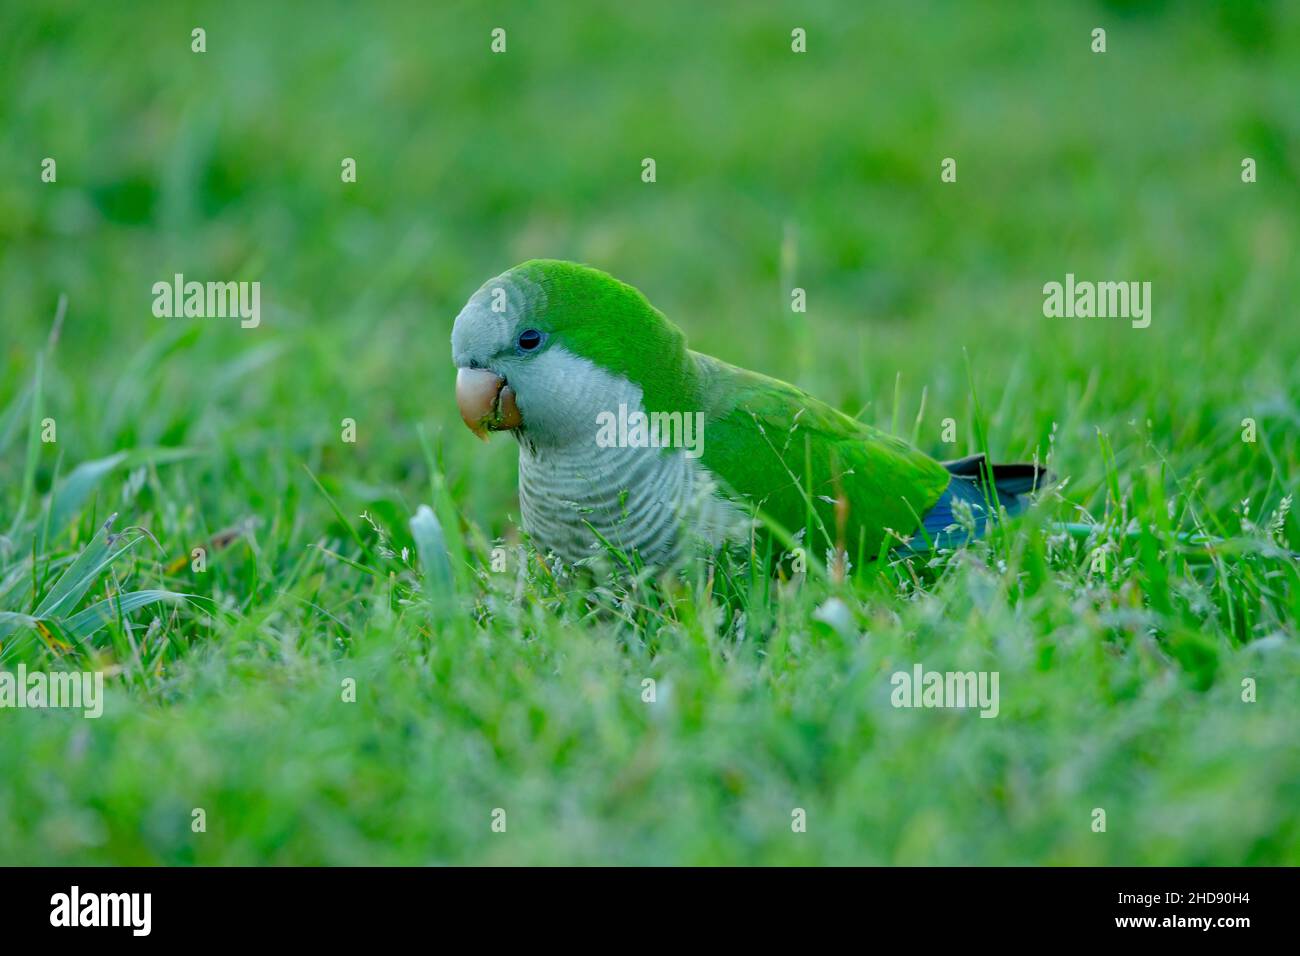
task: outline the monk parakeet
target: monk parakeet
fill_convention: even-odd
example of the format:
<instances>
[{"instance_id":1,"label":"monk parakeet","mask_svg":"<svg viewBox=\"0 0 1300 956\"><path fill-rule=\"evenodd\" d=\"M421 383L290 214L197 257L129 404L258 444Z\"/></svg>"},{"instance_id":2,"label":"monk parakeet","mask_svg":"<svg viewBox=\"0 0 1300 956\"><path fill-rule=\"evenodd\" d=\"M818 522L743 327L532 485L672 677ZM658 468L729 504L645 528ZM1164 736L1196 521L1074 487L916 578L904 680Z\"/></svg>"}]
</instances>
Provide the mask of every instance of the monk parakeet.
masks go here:
<instances>
[{"instance_id":1,"label":"monk parakeet","mask_svg":"<svg viewBox=\"0 0 1300 956\"><path fill-rule=\"evenodd\" d=\"M800 538L814 555L837 548L851 561L871 560L886 546L925 547L980 532L999 505L1013 512L1041 476L1033 465L993 466L995 497L987 490L982 455L944 464L786 383L687 349L685 336L636 289L596 269L564 261L534 259L485 282L456 317L451 337L458 407L467 426L485 440L490 431L509 431L519 442L519 494L524 528L539 549L574 563L612 545L652 566L670 566L697 550L775 540L774 552Z\"/></svg>"}]
</instances>

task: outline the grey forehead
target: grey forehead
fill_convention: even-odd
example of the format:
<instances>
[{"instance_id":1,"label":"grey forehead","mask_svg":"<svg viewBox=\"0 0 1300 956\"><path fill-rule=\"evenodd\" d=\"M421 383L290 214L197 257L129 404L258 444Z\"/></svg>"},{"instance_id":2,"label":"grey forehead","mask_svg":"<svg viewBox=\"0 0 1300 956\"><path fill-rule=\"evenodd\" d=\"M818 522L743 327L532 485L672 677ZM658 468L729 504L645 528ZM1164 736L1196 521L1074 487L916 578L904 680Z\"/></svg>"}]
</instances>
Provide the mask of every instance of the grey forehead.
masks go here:
<instances>
[{"instance_id":1,"label":"grey forehead","mask_svg":"<svg viewBox=\"0 0 1300 956\"><path fill-rule=\"evenodd\" d=\"M515 273L506 272L487 281L472 295L455 319L451 337L453 359L458 366L468 364L472 361L484 362L507 344L512 338L520 319L532 313L544 304L544 292L537 284Z\"/></svg>"}]
</instances>

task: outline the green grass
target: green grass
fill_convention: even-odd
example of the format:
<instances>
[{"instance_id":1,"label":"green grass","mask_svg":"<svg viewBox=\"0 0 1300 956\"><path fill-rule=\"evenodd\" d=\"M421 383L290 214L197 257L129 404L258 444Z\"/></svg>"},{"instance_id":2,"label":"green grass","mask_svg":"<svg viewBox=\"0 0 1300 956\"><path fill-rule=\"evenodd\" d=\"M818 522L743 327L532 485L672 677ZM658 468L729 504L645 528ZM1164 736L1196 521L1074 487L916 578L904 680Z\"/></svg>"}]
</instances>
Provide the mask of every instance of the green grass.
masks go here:
<instances>
[{"instance_id":1,"label":"green grass","mask_svg":"<svg viewBox=\"0 0 1300 956\"><path fill-rule=\"evenodd\" d=\"M1300 24L1294 4L1200 4L888 5L873 13L830 4L601 6L475 5L260 10L251 5L5 4L0 33L0 669L104 669L109 697L99 721L59 711L0 710L0 863L848 863L1259 864L1300 862L1300 574L1282 549L1300 550L1295 495L1300 409L1300 202ZM587 260L638 286L706 352L786 379L945 458L988 447L998 459L1045 458L1065 483L1026 518L956 555L856 565L847 580L770 581L738 567L692 568L676 583L557 576L519 540L513 443L477 444L455 415L448 338L453 315L483 279L533 255ZM173 275L262 281L262 324L153 318L151 285ZM913 666L1000 673L1001 715L892 708L889 675ZM1153 282L1154 322L1043 318L1041 288L1065 276ZM1208 560L1175 536L1199 531L1228 539ZM1101 526L1081 543L1055 530L1065 520ZM789 313L790 287L808 289L807 315ZM791 27L808 29L809 53L789 53ZM1109 52L1089 53L1089 31L1106 26ZM508 28L508 53L488 53L494 26ZM358 183L339 182L341 157L358 159ZM207 28L208 53L189 52L193 26ZM944 156L958 158L958 182L939 183ZM1242 156L1258 160L1259 182L1240 182ZM658 183L640 182L642 157L657 158ZM39 181L44 156L58 160L57 183ZM506 571L490 571L493 544L506 547ZM807 833L791 832L792 808L807 810ZM507 810L507 832L491 832L493 808ZM357 443L340 440L343 418L357 421Z\"/></svg>"}]
</instances>

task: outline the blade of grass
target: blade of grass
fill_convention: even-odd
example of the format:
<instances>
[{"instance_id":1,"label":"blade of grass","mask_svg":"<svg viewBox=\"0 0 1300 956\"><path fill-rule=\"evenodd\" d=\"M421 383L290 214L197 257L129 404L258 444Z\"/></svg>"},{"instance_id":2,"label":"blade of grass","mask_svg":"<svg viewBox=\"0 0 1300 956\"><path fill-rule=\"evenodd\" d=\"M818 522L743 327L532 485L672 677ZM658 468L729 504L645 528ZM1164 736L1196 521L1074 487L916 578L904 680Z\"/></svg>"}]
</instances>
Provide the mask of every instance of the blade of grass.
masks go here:
<instances>
[{"instance_id":1,"label":"blade of grass","mask_svg":"<svg viewBox=\"0 0 1300 956\"><path fill-rule=\"evenodd\" d=\"M177 603L187 600L204 600L200 596L165 590L152 589L123 593L96 603L71 616L57 622L66 634L84 640L90 637L119 616L154 603Z\"/></svg>"},{"instance_id":2,"label":"blade of grass","mask_svg":"<svg viewBox=\"0 0 1300 956\"><path fill-rule=\"evenodd\" d=\"M455 595L451 565L441 524L432 509L425 505L420 505L410 523L410 528L420 561L426 596L437 610L448 610L454 601Z\"/></svg>"}]
</instances>

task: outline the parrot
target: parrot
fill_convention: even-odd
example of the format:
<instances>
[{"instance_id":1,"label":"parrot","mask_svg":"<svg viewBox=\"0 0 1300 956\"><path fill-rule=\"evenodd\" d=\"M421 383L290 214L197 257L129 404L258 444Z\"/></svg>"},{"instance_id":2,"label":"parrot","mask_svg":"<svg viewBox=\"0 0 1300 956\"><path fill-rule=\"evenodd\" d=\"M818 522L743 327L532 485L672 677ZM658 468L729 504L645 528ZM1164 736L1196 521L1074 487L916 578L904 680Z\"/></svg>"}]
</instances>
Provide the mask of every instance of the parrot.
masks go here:
<instances>
[{"instance_id":1,"label":"parrot","mask_svg":"<svg viewBox=\"0 0 1300 956\"><path fill-rule=\"evenodd\" d=\"M485 441L492 432L509 432L518 442L518 492L523 530L539 550L575 565L613 548L649 567L672 568L696 555L734 547L776 555L800 543L863 562L891 550L923 551L980 536L1001 514L1021 511L1047 474L1036 464L987 465L984 454L943 462L811 396L796 386L688 349L685 334L633 287L596 268L561 260L536 259L524 262L483 283L457 315L450 333L457 407L466 427Z\"/></svg>"}]
</instances>

